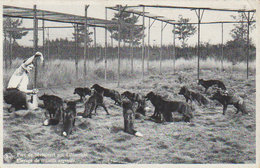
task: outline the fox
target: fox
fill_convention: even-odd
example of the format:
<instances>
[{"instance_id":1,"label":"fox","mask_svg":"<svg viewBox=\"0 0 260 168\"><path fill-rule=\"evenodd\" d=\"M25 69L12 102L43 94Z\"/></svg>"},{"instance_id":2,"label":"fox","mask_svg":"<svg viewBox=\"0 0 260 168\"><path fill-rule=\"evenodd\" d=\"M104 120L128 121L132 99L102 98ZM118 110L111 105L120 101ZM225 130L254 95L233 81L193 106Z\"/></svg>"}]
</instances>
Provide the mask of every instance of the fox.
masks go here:
<instances>
[{"instance_id":1,"label":"fox","mask_svg":"<svg viewBox=\"0 0 260 168\"><path fill-rule=\"evenodd\" d=\"M77 115L76 110L76 102L72 101L68 101L65 106L67 107L64 109L62 117L63 117L63 129L62 134L64 137L68 137L72 132L72 130L75 125L76 115Z\"/></svg>"},{"instance_id":2,"label":"fox","mask_svg":"<svg viewBox=\"0 0 260 168\"><path fill-rule=\"evenodd\" d=\"M63 100L59 97L54 95L50 95L44 94L38 98L40 99L38 100L43 100L44 104L44 106L49 113L49 117L51 118L45 120L43 124L43 125L47 126L48 125L56 125L60 122L63 111Z\"/></svg>"},{"instance_id":3,"label":"fox","mask_svg":"<svg viewBox=\"0 0 260 168\"><path fill-rule=\"evenodd\" d=\"M95 114L96 114L96 110L98 106L102 106L106 112L108 116L109 114L109 113L104 103L103 98L104 92L98 93L98 92L94 90L93 93L85 103L84 105L85 107L82 117L87 118L92 118L92 114L93 110L95 110Z\"/></svg>"},{"instance_id":4,"label":"fox","mask_svg":"<svg viewBox=\"0 0 260 168\"><path fill-rule=\"evenodd\" d=\"M134 113L133 106L132 102L128 99L123 99L122 104L123 110L124 126L124 132L126 132L133 135L141 137L143 136L142 134L134 129Z\"/></svg>"},{"instance_id":5,"label":"fox","mask_svg":"<svg viewBox=\"0 0 260 168\"><path fill-rule=\"evenodd\" d=\"M198 105L208 105L209 103L209 102L204 96L199 93L196 93L192 91L189 91L187 87L183 86L180 90L181 91L177 94L182 95L185 97L187 104L190 99L190 103L191 102L195 100L200 104Z\"/></svg>"},{"instance_id":6,"label":"fox","mask_svg":"<svg viewBox=\"0 0 260 168\"><path fill-rule=\"evenodd\" d=\"M198 84L198 85L202 85L205 89L204 93L206 93L208 89L209 88L214 85L217 85L217 87L223 90L226 90L226 88L223 82L219 80L207 80L199 79Z\"/></svg>"},{"instance_id":7,"label":"fox","mask_svg":"<svg viewBox=\"0 0 260 168\"><path fill-rule=\"evenodd\" d=\"M228 105L233 105L237 110L236 114L238 114L240 110L242 113L243 114L248 114L248 112L247 112L244 100L239 96L235 94L231 94L226 91L223 94L223 91L217 90L217 92L213 94L213 96L209 98L212 100L216 100L222 104L223 106L223 115L225 115L227 108Z\"/></svg>"}]
</instances>

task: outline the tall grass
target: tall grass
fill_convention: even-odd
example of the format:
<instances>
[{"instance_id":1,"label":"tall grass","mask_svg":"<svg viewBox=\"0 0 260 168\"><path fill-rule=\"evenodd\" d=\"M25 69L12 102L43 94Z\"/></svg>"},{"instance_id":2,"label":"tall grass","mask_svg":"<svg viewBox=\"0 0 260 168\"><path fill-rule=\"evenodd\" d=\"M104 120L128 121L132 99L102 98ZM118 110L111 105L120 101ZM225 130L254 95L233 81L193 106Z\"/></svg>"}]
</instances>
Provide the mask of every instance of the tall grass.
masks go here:
<instances>
[{"instance_id":1,"label":"tall grass","mask_svg":"<svg viewBox=\"0 0 260 168\"><path fill-rule=\"evenodd\" d=\"M78 80L76 77L76 73L75 64L74 60L53 60L45 62L45 66L39 66L38 75L37 86L41 88L70 84L68 85L83 85L87 83L91 83L104 80L105 69L104 66L104 61L97 63L91 60L87 62L87 75L88 76L84 77L84 63L81 59L78 64ZM142 70L142 60L138 59L134 59L134 65L133 74L131 74L131 63L130 59L121 59L120 72L121 79L141 78ZM175 72L188 70L191 69L197 70L197 58L195 57L188 60L181 58L176 60L175 65ZM200 61L200 66L201 70L214 70L216 71L221 70L221 61L218 61L212 58L208 58L208 59ZM117 80L117 73L118 61L109 59L107 62L107 80L111 82ZM12 61L12 67L4 70L3 81L4 79L4 87L6 87L9 79L17 67L19 67L22 62L22 59L16 59ZM230 62L224 61L223 64L225 71L230 71L230 73L237 71L246 71L246 63L242 62L234 65ZM159 74L159 61L153 60L149 62L149 70L147 70L147 61L145 61L145 74ZM164 73L168 72L173 72L173 60L163 60L161 72ZM249 68L250 72L255 72L255 61L249 63ZM29 87L32 87L33 80L31 80L31 83ZM30 79L33 79L33 73L29 75L32 77Z\"/></svg>"}]
</instances>

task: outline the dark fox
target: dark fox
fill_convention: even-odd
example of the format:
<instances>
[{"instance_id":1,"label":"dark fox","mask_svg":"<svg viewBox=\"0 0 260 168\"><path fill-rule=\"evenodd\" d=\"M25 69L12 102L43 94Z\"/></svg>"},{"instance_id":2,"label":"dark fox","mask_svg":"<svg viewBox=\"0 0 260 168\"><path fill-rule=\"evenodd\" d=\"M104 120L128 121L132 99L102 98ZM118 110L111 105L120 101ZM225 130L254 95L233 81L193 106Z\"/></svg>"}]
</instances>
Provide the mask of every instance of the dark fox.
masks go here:
<instances>
[{"instance_id":1,"label":"dark fox","mask_svg":"<svg viewBox=\"0 0 260 168\"><path fill-rule=\"evenodd\" d=\"M90 89L86 87L82 88L83 87L78 87L80 88L75 88L74 91L73 95L74 94L78 94L80 97L80 101L84 100L82 99L85 98L86 95L91 95L91 89Z\"/></svg>"},{"instance_id":2,"label":"dark fox","mask_svg":"<svg viewBox=\"0 0 260 168\"><path fill-rule=\"evenodd\" d=\"M139 113L145 116L146 111L145 110L146 103L145 101L145 97L138 94L129 92L130 91L125 91L125 92L121 94L121 98L124 97L128 98L132 103L133 105L136 101L137 103L137 107L135 111L138 113Z\"/></svg>"},{"instance_id":3,"label":"dark fox","mask_svg":"<svg viewBox=\"0 0 260 168\"><path fill-rule=\"evenodd\" d=\"M237 110L236 114L240 112L241 110L242 114L247 114L247 113L246 109L245 104L242 98L237 95L233 94L233 95L226 92L223 93L223 91L217 90L216 94L215 92L214 95L209 99L214 100L216 100L222 104L223 106L223 114L224 116L227 109L228 104L229 105L233 105Z\"/></svg>"},{"instance_id":4,"label":"dark fox","mask_svg":"<svg viewBox=\"0 0 260 168\"><path fill-rule=\"evenodd\" d=\"M107 97L108 97L115 101L115 104L121 105L121 96L119 92L115 90L111 90L103 87L97 84L94 84L91 88L91 89L95 89L98 93L102 93L103 91L104 96Z\"/></svg>"},{"instance_id":5,"label":"dark fox","mask_svg":"<svg viewBox=\"0 0 260 168\"><path fill-rule=\"evenodd\" d=\"M196 93L192 91L189 91L188 88L187 89L184 85L180 90L181 91L177 94L182 95L185 97L187 104L190 99L190 103L191 102L195 100L200 104L198 105L204 104L202 105L207 105L209 102L204 96L199 93Z\"/></svg>"},{"instance_id":6,"label":"dark fox","mask_svg":"<svg viewBox=\"0 0 260 168\"><path fill-rule=\"evenodd\" d=\"M134 129L134 118L135 114L134 113L133 106L132 102L128 99L123 99L122 102L123 111L124 123L124 131L130 134L137 136L143 136L143 135L135 130Z\"/></svg>"},{"instance_id":7,"label":"dark fox","mask_svg":"<svg viewBox=\"0 0 260 168\"><path fill-rule=\"evenodd\" d=\"M161 113L163 114L164 120L168 122L172 122L173 121L172 116L172 112L178 112L183 115L183 120L186 122L190 122L191 118L193 118L192 112L192 108L186 103L178 101L174 101L162 100L161 103L162 103L160 109Z\"/></svg>"},{"instance_id":8,"label":"dark fox","mask_svg":"<svg viewBox=\"0 0 260 168\"><path fill-rule=\"evenodd\" d=\"M70 102L66 102L66 106L67 106L65 109L63 113L63 130L62 135L66 137L70 135L72 132L72 130L75 125L75 119L77 114L76 113L76 102L72 101L68 101Z\"/></svg>"},{"instance_id":9,"label":"dark fox","mask_svg":"<svg viewBox=\"0 0 260 168\"><path fill-rule=\"evenodd\" d=\"M105 106L103 99L103 95L104 93L102 92L100 93L96 91L94 91L93 95L91 95L87 101L86 101L84 105L85 107L83 114L83 117L86 118L86 117L90 118L92 117L92 113L94 109L95 110L95 114L96 114L96 110L98 106L102 106L106 112L108 116L109 114L109 112L108 112L106 107Z\"/></svg>"},{"instance_id":10,"label":"dark fox","mask_svg":"<svg viewBox=\"0 0 260 168\"><path fill-rule=\"evenodd\" d=\"M172 122L173 121L172 114L174 112L178 112L182 114L183 116L183 120L186 122L190 122L191 118L193 118L192 112L192 108L186 103L177 101L173 101L165 100L160 96L156 95L152 92L149 92L146 97L151 101L157 111L157 115L162 115L163 118L162 121Z\"/></svg>"},{"instance_id":11,"label":"dark fox","mask_svg":"<svg viewBox=\"0 0 260 168\"><path fill-rule=\"evenodd\" d=\"M111 99L115 101L115 104L120 105L121 105L121 96L119 92L115 90L109 90L109 96L107 96L111 98Z\"/></svg>"},{"instance_id":12,"label":"dark fox","mask_svg":"<svg viewBox=\"0 0 260 168\"><path fill-rule=\"evenodd\" d=\"M152 114L151 118L158 118L160 113L159 114L159 109L161 101L163 98L159 95L158 95L151 91L151 92L148 93L145 97L146 100L150 100L153 105L155 108L153 115Z\"/></svg>"},{"instance_id":13,"label":"dark fox","mask_svg":"<svg viewBox=\"0 0 260 168\"><path fill-rule=\"evenodd\" d=\"M43 100L45 109L49 112L50 119L45 120L43 124L46 125L57 125L61 119L62 114L63 110L63 101L60 97L53 95L49 95L45 94L39 97L40 100Z\"/></svg>"},{"instance_id":14,"label":"dark fox","mask_svg":"<svg viewBox=\"0 0 260 168\"><path fill-rule=\"evenodd\" d=\"M205 93L207 92L208 88L209 88L214 85L215 85L219 88L223 90L226 90L226 88L223 82L219 80L207 80L199 79L199 80L198 84L203 86L205 89Z\"/></svg>"}]
</instances>

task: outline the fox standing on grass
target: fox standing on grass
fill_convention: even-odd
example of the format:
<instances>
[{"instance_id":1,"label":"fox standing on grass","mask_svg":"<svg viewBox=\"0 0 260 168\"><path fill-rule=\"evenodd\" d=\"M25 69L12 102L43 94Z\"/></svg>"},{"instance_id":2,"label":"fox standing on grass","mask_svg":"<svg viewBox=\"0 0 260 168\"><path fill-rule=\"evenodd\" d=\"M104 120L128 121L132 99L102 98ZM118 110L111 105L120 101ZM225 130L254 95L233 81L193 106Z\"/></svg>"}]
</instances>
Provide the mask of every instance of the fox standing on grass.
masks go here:
<instances>
[{"instance_id":1,"label":"fox standing on grass","mask_svg":"<svg viewBox=\"0 0 260 168\"><path fill-rule=\"evenodd\" d=\"M126 132L133 135L140 137L144 136L139 132L134 129L134 111L132 106L133 106L132 102L128 99L123 99L125 100L122 100L123 113L124 123L124 132Z\"/></svg>"},{"instance_id":2,"label":"fox standing on grass","mask_svg":"<svg viewBox=\"0 0 260 168\"><path fill-rule=\"evenodd\" d=\"M187 103L188 103L189 99L191 103L196 100L199 104L200 105L207 105L209 103L207 99L202 95L199 93L194 92L189 90L188 89L188 88L184 86L182 87L181 88L179 93L177 94L182 95L185 97Z\"/></svg>"},{"instance_id":3,"label":"fox standing on grass","mask_svg":"<svg viewBox=\"0 0 260 168\"><path fill-rule=\"evenodd\" d=\"M204 93L206 93L208 89L214 85L215 85L219 88L223 90L226 90L226 88L223 82L219 80L207 80L199 79L198 84L198 85L202 85L205 89Z\"/></svg>"},{"instance_id":4,"label":"fox standing on grass","mask_svg":"<svg viewBox=\"0 0 260 168\"><path fill-rule=\"evenodd\" d=\"M224 116L227 110L228 105L232 105L237 109L236 114L238 114L240 110L243 113L241 114L246 114L250 115L250 113L248 113L244 100L238 95L234 93L226 91L224 91L224 92L218 89L213 95L210 99L212 100L216 100L222 104L223 106L223 114Z\"/></svg>"},{"instance_id":5,"label":"fox standing on grass","mask_svg":"<svg viewBox=\"0 0 260 168\"><path fill-rule=\"evenodd\" d=\"M29 90L28 91L27 87L29 83L29 74L35 66L37 59L40 59L42 63L44 61L42 53L38 52L35 53L35 54L23 62L15 71L11 77L8 84L7 88L4 92L4 99L7 104L11 104L11 108L8 109L9 113L10 112L14 110L27 109L33 109L37 108L37 103L36 94L38 91L37 89Z\"/></svg>"}]
</instances>

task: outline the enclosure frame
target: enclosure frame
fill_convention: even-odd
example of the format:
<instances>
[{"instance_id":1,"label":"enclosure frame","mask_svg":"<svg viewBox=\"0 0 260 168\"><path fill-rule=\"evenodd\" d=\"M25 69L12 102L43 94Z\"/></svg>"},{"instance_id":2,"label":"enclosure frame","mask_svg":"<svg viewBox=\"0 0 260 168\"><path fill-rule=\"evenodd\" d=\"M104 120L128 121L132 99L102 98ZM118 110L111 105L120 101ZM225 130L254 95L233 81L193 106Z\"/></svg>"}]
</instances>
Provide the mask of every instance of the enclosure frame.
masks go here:
<instances>
[{"instance_id":1,"label":"enclosure frame","mask_svg":"<svg viewBox=\"0 0 260 168\"><path fill-rule=\"evenodd\" d=\"M124 7L129 9L131 10L124 10L124 12L128 12L131 13L148 18L149 18L148 33L148 49L147 54L148 52L147 61L147 72L149 69L149 62L150 54L149 50L150 46L150 29L152 25L154 22L150 25L150 19L154 19L154 21L161 21L161 40L160 61L160 73L161 75L162 57L162 45L163 39L162 41L163 30L167 24L169 24L173 25L174 30L176 24L181 24L183 23L173 22L176 20L170 20L162 16L156 15L146 15L151 13L145 11L145 7L158 8L180 9L194 10L196 13L198 19L198 23L186 23L189 24L197 24L198 26L198 33L197 54L198 59L197 66L197 78L199 81L200 77L200 25L203 24L221 24L222 27L221 32L222 39L221 40L221 47L222 45L221 54L221 66L223 71L223 58L224 60L223 51L223 24L227 23L247 23L247 56L246 60L247 64L247 78L248 80L249 72L249 53L250 55L249 46L250 48L249 41L249 36L250 24L254 22L253 17L256 11L255 9L253 10L249 10L227 9L208 8L196 7L187 7L179 6L151 5L147 5L139 4L141 5L129 6ZM207 22L202 22L202 18L205 10L219 11L226 12L240 12L247 13L247 21L229 21ZM175 33L173 33L173 54L172 59L173 57L173 72L175 73L176 52L175 51L176 48L175 43ZM120 11L117 6L113 6L115 7L106 7L109 9L117 11ZM142 67L144 66L144 54L142 51ZM130 8L135 8L138 7L142 8L142 11L135 10ZM144 72L143 67L142 70L142 79L144 79ZM144 46L144 35L142 38L142 46ZM253 14L250 18L250 13L254 13ZM163 27L163 22L166 23ZM143 22L143 28L144 26L144 20ZM202 9L202 14L200 13L201 11Z\"/></svg>"},{"instance_id":2,"label":"enclosure frame","mask_svg":"<svg viewBox=\"0 0 260 168\"><path fill-rule=\"evenodd\" d=\"M100 19L91 17L88 17L87 12L89 5L85 5L85 15L83 16L76 15L64 13L50 11L37 9L35 4L31 10L31 8L27 8L5 5L3 5L3 17L11 17L16 18L33 19L33 28L28 28L10 29L6 31L29 30L33 30L33 50L35 53L38 49L38 31L41 30L43 31L43 39L45 35L45 26L44 21L48 21L66 23L70 23L74 26L47 27L48 31L47 35L49 38L49 28L74 28L76 36L75 41L75 60L76 76L78 80L78 37L78 32L79 34L78 26L83 24L84 28L84 67L84 78L86 82L87 75L86 64L87 56L89 60L88 46L87 41L88 27L100 27L106 29L105 34L106 39L107 37L107 27L117 26L118 24L116 21L104 19ZM36 88L37 86L37 64L35 68L34 79L34 83L33 87ZM105 82L107 79L107 55L106 57L107 52L105 52ZM42 20L42 28L38 27L38 20ZM107 46L107 42L105 42L105 49ZM120 24L128 24L123 22ZM13 58L9 57L10 61ZM43 40L43 46L44 44L44 38ZM107 41L107 39L104 40ZM137 26L139 25L134 25Z\"/></svg>"},{"instance_id":3,"label":"enclosure frame","mask_svg":"<svg viewBox=\"0 0 260 168\"><path fill-rule=\"evenodd\" d=\"M75 33L78 34L78 25L84 25L84 71L84 77L86 82L87 71L86 70L86 61L89 56L88 51L88 45L86 41L88 32L88 27L98 27L105 28L105 50L104 54L105 62L105 81L107 81L107 31L108 27L117 26L120 28L122 24L128 24L123 22L119 17L118 21L107 20L107 9L109 9L120 12L128 12L134 15L142 16L142 25L129 25L132 26L142 26L142 30L143 34L142 39L142 81L144 81L144 70L145 48L144 40L145 34L145 18L149 18L148 36L147 61L147 71L149 70L150 46L150 29L155 21L161 21L161 40L160 63L160 74L161 72L162 60L162 56L163 30L168 24L173 25L173 29L175 29L175 25L182 24L177 22L173 20L168 19L162 16L152 15L148 12L144 12L146 7L159 8L184 9L193 10L197 13L198 23L187 23L190 24L198 24L198 35L197 54L198 58L197 73L197 78L200 79L200 24L221 24L221 29L222 35L221 42L222 50L221 54L221 58L222 70L223 68L223 30L224 24L233 23L248 23L247 40L247 80L249 75L248 68L249 68L248 64L249 52L249 36L250 24L254 22L253 18L256 10L247 10L225 9L206 8L196 7L169 6L155 5L141 5L143 4L135 6L125 6L122 10L117 7L106 7L105 12L105 19L100 19L88 17L87 12L89 5L85 5L85 15L83 16L50 11L44 10L39 10L35 4L32 9L30 8L26 8L4 5L3 6L3 17L13 17L18 18L33 19L33 28L26 28L29 30L33 30L33 44L34 52L36 52L38 48L38 31L41 30L43 31L43 39L45 35L45 28L44 21L51 21L56 22L69 23L74 24ZM205 10L210 10L226 12L242 12L246 15L247 21L230 21L208 22L202 22L202 17ZM79 39L75 38L75 48L76 52L75 57L76 77L78 77L78 40ZM118 71L117 73L118 87L120 84L120 37L118 41ZM173 72L175 73L176 52L175 39L175 35L173 32L173 42L174 48L172 53L173 65ZM34 87L37 87L37 66L36 64L34 79ZM73 28L68 26L60 27L48 27L48 32L50 28ZM42 20L42 28L38 28L38 20ZM131 9L133 7L138 7L142 8L142 11L135 10ZM131 44L131 55L131 59L133 59L133 44ZM133 73L133 60L131 60L131 73ZM150 25L150 19L154 20ZM17 31L15 30L7 30L10 31ZM49 36L49 31L46 35ZM202 15L200 12L202 9ZM120 36L120 30L118 35ZM113 40L111 37L111 43ZM253 14L250 16L251 12ZM44 46L44 39L43 44Z\"/></svg>"}]
</instances>

